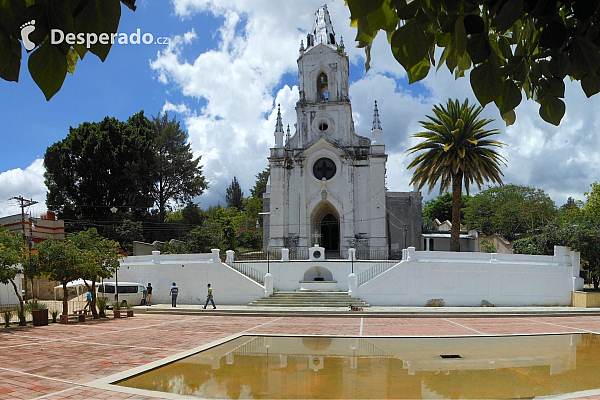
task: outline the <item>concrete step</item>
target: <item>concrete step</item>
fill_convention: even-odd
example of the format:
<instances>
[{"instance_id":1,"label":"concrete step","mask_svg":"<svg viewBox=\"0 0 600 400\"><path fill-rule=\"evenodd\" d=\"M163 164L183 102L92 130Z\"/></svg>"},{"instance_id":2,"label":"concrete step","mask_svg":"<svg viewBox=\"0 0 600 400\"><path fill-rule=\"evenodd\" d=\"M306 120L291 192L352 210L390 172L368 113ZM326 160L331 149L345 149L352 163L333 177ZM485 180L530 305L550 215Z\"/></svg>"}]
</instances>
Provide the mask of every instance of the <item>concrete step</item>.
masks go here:
<instances>
[{"instance_id":1,"label":"concrete step","mask_svg":"<svg viewBox=\"0 0 600 400\"><path fill-rule=\"evenodd\" d=\"M347 307L350 305L360 307L369 307L368 304L358 299L350 297L347 292L315 291L299 291L297 292L275 291L272 296L265 298L261 298L247 305L251 306L282 307Z\"/></svg>"}]
</instances>

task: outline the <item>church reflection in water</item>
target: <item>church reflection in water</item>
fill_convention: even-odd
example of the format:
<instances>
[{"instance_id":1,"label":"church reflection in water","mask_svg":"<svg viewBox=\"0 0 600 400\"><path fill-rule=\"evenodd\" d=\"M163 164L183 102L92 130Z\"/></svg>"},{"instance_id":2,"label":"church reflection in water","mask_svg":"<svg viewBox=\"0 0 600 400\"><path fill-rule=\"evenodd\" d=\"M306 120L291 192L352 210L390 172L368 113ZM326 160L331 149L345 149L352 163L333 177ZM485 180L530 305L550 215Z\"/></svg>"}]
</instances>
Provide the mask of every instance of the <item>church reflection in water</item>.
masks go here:
<instances>
[{"instance_id":1,"label":"church reflection in water","mask_svg":"<svg viewBox=\"0 0 600 400\"><path fill-rule=\"evenodd\" d=\"M600 337L593 334L561 334L562 335L440 338L364 338L244 336L197 354L118 383L120 385L142 389L209 398L474 398L525 398L595 389L600 389L599 372Z\"/></svg>"}]
</instances>

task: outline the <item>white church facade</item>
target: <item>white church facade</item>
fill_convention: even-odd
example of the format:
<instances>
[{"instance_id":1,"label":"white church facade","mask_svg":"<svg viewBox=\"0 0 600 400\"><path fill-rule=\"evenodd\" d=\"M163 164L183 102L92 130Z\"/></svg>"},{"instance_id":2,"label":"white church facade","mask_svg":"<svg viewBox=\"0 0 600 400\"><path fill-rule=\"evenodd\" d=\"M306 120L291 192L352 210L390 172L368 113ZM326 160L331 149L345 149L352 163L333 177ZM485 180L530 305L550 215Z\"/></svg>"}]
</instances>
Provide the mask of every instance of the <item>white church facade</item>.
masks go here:
<instances>
[{"instance_id":1,"label":"white church facade","mask_svg":"<svg viewBox=\"0 0 600 400\"><path fill-rule=\"evenodd\" d=\"M400 254L401 250L410 246L420 249L422 196L419 192L387 192L385 180L387 156L382 138L383 133L375 101L371 138L359 135L355 131L349 94L349 62L342 40L338 44L326 5L318 9L313 30L307 35L306 48L302 42L298 61L300 98L296 104L297 119L293 136L288 125L286 132L279 109L274 135L275 141L269 156L270 178L268 187L263 199L264 217L264 248L307 249L318 243L325 248L328 258L347 257L349 248L356 248L359 259L376 253L378 258Z\"/></svg>"}]
</instances>

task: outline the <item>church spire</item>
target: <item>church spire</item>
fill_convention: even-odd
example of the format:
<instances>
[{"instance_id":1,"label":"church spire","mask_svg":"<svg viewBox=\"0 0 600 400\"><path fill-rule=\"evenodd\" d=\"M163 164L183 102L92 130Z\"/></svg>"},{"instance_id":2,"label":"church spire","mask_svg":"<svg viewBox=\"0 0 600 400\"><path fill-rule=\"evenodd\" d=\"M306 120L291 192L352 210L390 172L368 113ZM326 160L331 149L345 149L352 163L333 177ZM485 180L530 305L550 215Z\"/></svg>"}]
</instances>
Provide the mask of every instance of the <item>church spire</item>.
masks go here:
<instances>
[{"instance_id":1,"label":"church spire","mask_svg":"<svg viewBox=\"0 0 600 400\"><path fill-rule=\"evenodd\" d=\"M375 101L372 130L373 141L372 144L374 145L378 145L383 143L381 143L382 137L382 131L378 108L377 105L377 101Z\"/></svg>"},{"instance_id":2,"label":"church spire","mask_svg":"<svg viewBox=\"0 0 600 400\"><path fill-rule=\"evenodd\" d=\"M278 109L276 126L274 134L275 138L275 148L279 148L283 147L283 137L284 133L282 119L280 109L280 104L278 104Z\"/></svg>"},{"instance_id":3,"label":"church spire","mask_svg":"<svg viewBox=\"0 0 600 400\"><path fill-rule=\"evenodd\" d=\"M335 33L333 28L328 10L326 5L319 7L315 15L315 23L312 31L307 35L307 49L318 44L326 44L336 46Z\"/></svg>"},{"instance_id":4,"label":"church spire","mask_svg":"<svg viewBox=\"0 0 600 400\"><path fill-rule=\"evenodd\" d=\"M290 127L288 123L287 127L286 138L286 147L289 148L290 146L290 138L291 140Z\"/></svg>"},{"instance_id":5,"label":"church spire","mask_svg":"<svg viewBox=\"0 0 600 400\"><path fill-rule=\"evenodd\" d=\"M377 130L375 129L381 130L381 124L379 116L379 114L377 106L377 101L375 101L374 112L373 121L372 130Z\"/></svg>"}]
</instances>

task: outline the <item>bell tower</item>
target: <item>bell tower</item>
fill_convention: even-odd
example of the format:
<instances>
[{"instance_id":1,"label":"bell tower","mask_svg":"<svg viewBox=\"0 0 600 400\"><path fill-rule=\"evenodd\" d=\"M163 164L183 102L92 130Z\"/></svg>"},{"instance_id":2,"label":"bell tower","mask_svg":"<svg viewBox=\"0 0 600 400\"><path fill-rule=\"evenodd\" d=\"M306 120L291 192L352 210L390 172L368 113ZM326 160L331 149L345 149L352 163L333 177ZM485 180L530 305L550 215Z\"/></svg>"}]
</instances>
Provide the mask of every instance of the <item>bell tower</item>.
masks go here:
<instances>
[{"instance_id":1,"label":"bell tower","mask_svg":"<svg viewBox=\"0 0 600 400\"><path fill-rule=\"evenodd\" d=\"M355 132L349 95L349 62L341 37L338 43L326 5L316 11L314 26L300 46L298 62L299 82L299 99L296 104L295 132L287 135L284 143L283 122L279 111L274 133L275 144L270 150L270 187L264 198L264 209L268 214L265 231L265 246L295 249L307 249L315 244L317 238L326 251L327 258L347 257L349 249L387 251L385 168L387 158L376 104L373 131L374 141Z\"/></svg>"}]
</instances>

